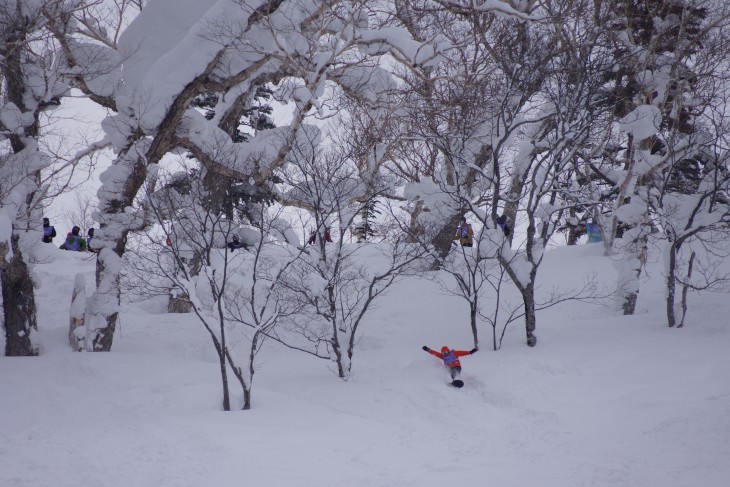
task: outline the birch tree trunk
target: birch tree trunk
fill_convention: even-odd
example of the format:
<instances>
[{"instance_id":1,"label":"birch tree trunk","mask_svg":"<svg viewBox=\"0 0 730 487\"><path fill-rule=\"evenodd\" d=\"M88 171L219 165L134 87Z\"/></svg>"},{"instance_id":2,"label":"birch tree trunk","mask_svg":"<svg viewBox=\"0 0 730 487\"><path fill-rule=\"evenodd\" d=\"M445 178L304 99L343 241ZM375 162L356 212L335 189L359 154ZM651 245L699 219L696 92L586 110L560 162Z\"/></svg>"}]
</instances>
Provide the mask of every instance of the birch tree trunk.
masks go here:
<instances>
[{"instance_id":1,"label":"birch tree trunk","mask_svg":"<svg viewBox=\"0 0 730 487\"><path fill-rule=\"evenodd\" d=\"M69 343L73 351L83 351L86 347L86 334L84 326L85 322L84 318L86 307L86 299L85 282L82 274L77 274L74 284L71 301L71 309L69 325ZM82 330L85 335L79 336Z\"/></svg>"}]
</instances>

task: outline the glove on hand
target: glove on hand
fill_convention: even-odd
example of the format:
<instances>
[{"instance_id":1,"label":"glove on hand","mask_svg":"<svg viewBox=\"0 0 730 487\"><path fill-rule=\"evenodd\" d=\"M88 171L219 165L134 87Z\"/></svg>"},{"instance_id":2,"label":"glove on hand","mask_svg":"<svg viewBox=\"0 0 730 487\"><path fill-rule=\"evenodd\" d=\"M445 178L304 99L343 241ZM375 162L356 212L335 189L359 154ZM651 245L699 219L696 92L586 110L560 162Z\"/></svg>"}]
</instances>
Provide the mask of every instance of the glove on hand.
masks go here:
<instances>
[{"instance_id":1,"label":"glove on hand","mask_svg":"<svg viewBox=\"0 0 730 487\"><path fill-rule=\"evenodd\" d=\"M423 350L428 352L430 350L429 347L425 346L422 347Z\"/></svg>"},{"instance_id":2,"label":"glove on hand","mask_svg":"<svg viewBox=\"0 0 730 487\"><path fill-rule=\"evenodd\" d=\"M478 348L474 348L468 353L472 354L476 353L478 350Z\"/></svg>"}]
</instances>

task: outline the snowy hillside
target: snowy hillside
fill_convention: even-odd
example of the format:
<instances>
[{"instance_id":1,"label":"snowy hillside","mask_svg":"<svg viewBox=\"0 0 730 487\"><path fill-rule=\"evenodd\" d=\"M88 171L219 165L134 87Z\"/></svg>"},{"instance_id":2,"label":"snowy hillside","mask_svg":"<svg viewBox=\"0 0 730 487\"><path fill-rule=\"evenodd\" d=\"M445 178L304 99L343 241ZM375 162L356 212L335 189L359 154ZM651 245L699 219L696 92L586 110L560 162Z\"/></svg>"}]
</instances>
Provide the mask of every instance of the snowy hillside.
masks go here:
<instances>
[{"instance_id":1,"label":"snowy hillside","mask_svg":"<svg viewBox=\"0 0 730 487\"><path fill-rule=\"evenodd\" d=\"M489 329L481 329L482 350L462 359L464 389L449 388L441 363L421 350L421 346L472 348L466 304L443 294L431 280L413 279L397 284L368 319L354 361L352 380L344 383L327 368L329 363L270 344L261 354L253 386L253 410L221 412L220 380L210 339L193 316L161 313L160 303L126 304L112 353L73 353L67 345L68 313L74 274L85 272L88 286L93 284L94 256L49 249L48 258L35 269L42 286L37 295L42 353L38 358L0 358L0 487L191 487L206 486L339 487L468 485L510 487L720 487L730 485L730 325L730 302L725 294L692 295L690 312L684 329L667 329L664 323L660 273L655 262L640 293L640 314L624 318L607 307L571 302L538 314L538 347L525 347L521 323L509 326L501 351L489 350ZM576 282L595 270L609 286L616 275L610 261L600 255L599 245L550 250L540 271L543 288Z\"/></svg>"}]
</instances>

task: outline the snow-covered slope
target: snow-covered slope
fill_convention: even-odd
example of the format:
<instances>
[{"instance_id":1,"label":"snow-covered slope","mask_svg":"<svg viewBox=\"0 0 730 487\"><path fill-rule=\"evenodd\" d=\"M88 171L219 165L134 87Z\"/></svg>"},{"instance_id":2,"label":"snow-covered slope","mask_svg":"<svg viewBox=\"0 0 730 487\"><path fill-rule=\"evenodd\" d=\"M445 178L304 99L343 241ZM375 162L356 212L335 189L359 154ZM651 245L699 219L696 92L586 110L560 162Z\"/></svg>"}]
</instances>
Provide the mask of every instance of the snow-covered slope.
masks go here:
<instances>
[{"instance_id":1,"label":"snow-covered slope","mask_svg":"<svg viewBox=\"0 0 730 487\"><path fill-rule=\"evenodd\" d=\"M481 329L481 352L463 359L465 387L459 390L446 386L446 375L438 361L421 350L421 345L472 348L466 306L426 279L411 279L396 286L367 321L354 361L354 377L346 383L337 379L324 362L272 345L263 351L255 379L252 411L220 412L220 381L210 340L192 315L161 314L158 302L126 306L111 354L74 353L65 345L73 275L83 271L91 288L94 269L93 256L49 249L49 256L35 268L42 285L38 292L39 321L43 352L38 358L0 358L0 486L68 487L87 486L122 487L245 486L438 486L448 484L539 487L730 486L730 353L729 300L723 295L694 296L685 329L667 329L663 323L660 274L654 265L641 292L639 315L624 318L607 307L571 302L539 314L537 348L525 347L521 322L509 327L501 351L489 351L489 329ZM551 250L541 271L543 289L576 283L594 271L610 286L615 275L611 262L601 256L599 247L589 246Z\"/></svg>"}]
</instances>

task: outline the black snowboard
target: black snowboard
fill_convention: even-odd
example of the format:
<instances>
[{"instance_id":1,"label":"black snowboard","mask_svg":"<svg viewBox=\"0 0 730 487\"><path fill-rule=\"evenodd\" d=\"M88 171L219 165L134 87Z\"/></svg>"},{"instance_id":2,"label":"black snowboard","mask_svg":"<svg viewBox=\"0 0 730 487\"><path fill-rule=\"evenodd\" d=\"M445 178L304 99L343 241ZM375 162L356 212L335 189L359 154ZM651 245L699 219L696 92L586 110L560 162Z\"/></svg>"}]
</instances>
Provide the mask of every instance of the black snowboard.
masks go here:
<instances>
[{"instance_id":1,"label":"black snowboard","mask_svg":"<svg viewBox=\"0 0 730 487\"><path fill-rule=\"evenodd\" d=\"M460 388L464 386L464 382L462 380L458 379L455 379L449 384L455 387Z\"/></svg>"}]
</instances>

